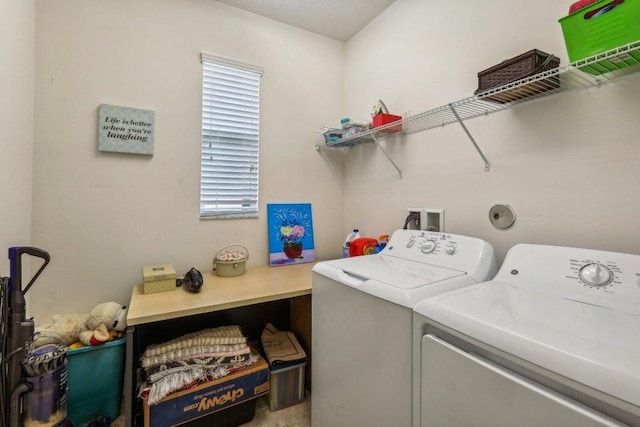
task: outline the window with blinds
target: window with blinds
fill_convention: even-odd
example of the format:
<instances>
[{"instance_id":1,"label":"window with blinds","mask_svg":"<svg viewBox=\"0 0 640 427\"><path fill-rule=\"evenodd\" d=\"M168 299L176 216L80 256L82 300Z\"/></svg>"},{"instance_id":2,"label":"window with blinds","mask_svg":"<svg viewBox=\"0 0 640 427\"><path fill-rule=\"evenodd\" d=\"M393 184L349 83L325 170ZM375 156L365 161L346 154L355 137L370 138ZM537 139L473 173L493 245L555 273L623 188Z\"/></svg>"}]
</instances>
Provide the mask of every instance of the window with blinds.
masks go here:
<instances>
[{"instance_id":1,"label":"window with blinds","mask_svg":"<svg viewBox=\"0 0 640 427\"><path fill-rule=\"evenodd\" d=\"M200 218L242 218L258 216L259 139L260 79L263 71L257 67L227 59L201 54L203 70L202 104L201 175L200 202Z\"/></svg>"}]
</instances>

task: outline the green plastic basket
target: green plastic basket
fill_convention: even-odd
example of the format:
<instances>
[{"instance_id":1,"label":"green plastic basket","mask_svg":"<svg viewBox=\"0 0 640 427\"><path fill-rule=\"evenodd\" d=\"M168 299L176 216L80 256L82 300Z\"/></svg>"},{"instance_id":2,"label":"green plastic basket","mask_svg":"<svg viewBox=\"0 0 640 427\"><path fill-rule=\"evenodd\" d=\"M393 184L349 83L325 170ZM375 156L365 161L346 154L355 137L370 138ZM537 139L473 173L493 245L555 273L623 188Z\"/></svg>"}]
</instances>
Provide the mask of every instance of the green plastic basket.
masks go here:
<instances>
[{"instance_id":1,"label":"green plastic basket","mask_svg":"<svg viewBox=\"0 0 640 427\"><path fill-rule=\"evenodd\" d=\"M99 417L108 417L112 421L119 416L123 386L125 349L126 337L97 346L88 346L70 350L67 354L68 362L68 371L67 414L75 426L80 426Z\"/></svg>"},{"instance_id":2,"label":"green plastic basket","mask_svg":"<svg viewBox=\"0 0 640 427\"><path fill-rule=\"evenodd\" d=\"M640 40L640 0L600 0L559 20L562 30L570 62L574 62ZM596 75L607 73L635 64L640 60L640 52L629 52L608 60L599 61L579 69L583 71Z\"/></svg>"}]
</instances>

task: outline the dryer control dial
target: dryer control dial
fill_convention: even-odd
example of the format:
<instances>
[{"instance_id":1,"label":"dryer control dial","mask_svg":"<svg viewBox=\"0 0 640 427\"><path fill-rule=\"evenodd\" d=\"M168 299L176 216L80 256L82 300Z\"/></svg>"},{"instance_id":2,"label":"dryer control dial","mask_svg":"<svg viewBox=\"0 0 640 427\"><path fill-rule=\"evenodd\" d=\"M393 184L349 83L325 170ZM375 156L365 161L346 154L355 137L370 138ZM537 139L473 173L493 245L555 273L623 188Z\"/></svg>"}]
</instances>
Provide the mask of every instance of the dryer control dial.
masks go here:
<instances>
[{"instance_id":1,"label":"dryer control dial","mask_svg":"<svg viewBox=\"0 0 640 427\"><path fill-rule=\"evenodd\" d=\"M437 246L436 242L433 240L426 240L421 246L420 248L422 253L427 254L432 253L435 249Z\"/></svg>"},{"instance_id":2,"label":"dryer control dial","mask_svg":"<svg viewBox=\"0 0 640 427\"><path fill-rule=\"evenodd\" d=\"M591 263L584 266L580 269L579 274L580 280L586 284L591 286L600 287L608 285L613 279L613 273L609 268L605 266L600 264L600 262L594 262L596 263Z\"/></svg>"},{"instance_id":3,"label":"dryer control dial","mask_svg":"<svg viewBox=\"0 0 640 427\"><path fill-rule=\"evenodd\" d=\"M449 255L453 255L454 254L456 250L455 246L451 245L447 245L445 248L445 252Z\"/></svg>"}]
</instances>

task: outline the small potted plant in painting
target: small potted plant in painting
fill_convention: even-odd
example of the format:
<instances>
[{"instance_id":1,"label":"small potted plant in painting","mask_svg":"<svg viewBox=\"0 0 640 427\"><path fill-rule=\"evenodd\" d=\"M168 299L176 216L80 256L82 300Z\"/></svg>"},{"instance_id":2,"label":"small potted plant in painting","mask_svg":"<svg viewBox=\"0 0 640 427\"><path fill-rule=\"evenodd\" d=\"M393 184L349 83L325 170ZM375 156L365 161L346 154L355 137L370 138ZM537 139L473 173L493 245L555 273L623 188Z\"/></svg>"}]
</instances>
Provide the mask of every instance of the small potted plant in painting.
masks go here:
<instances>
[{"instance_id":1,"label":"small potted plant in painting","mask_svg":"<svg viewBox=\"0 0 640 427\"><path fill-rule=\"evenodd\" d=\"M283 241L285 255L290 259L301 258L303 249L302 241L301 241L305 234L305 228L298 223L292 220L284 221L280 227L278 238Z\"/></svg>"}]
</instances>

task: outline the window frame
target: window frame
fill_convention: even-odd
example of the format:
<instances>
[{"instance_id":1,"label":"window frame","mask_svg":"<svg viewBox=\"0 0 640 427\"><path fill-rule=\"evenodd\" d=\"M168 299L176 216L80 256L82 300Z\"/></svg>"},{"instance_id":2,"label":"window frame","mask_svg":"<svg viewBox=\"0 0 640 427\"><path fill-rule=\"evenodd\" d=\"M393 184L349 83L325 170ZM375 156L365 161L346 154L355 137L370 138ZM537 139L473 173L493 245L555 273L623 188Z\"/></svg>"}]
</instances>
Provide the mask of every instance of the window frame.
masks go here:
<instances>
[{"instance_id":1,"label":"window frame","mask_svg":"<svg viewBox=\"0 0 640 427\"><path fill-rule=\"evenodd\" d=\"M253 218L259 218L259 171L261 78L263 74L262 68L228 58L201 53L202 73L201 101L200 176L200 219Z\"/></svg>"}]
</instances>

